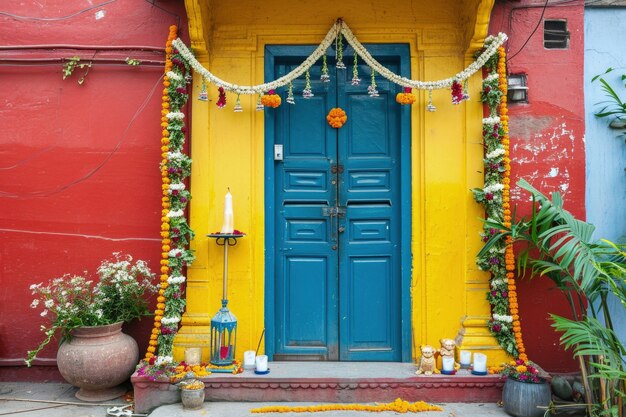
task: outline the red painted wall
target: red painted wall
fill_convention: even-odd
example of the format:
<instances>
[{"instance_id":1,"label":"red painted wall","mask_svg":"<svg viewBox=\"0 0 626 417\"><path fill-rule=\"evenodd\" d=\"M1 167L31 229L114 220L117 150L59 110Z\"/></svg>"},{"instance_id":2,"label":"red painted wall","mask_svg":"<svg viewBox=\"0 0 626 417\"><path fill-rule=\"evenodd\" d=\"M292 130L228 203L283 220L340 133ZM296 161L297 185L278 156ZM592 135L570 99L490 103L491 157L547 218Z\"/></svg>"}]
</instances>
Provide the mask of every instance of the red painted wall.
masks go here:
<instances>
[{"instance_id":1,"label":"red painted wall","mask_svg":"<svg viewBox=\"0 0 626 417\"><path fill-rule=\"evenodd\" d=\"M507 47L509 73L524 73L528 74L529 104L509 104L512 169L512 184L523 178L545 194L559 190L564 197L565 208L578 218L585 219L585 175L583 65L584 6L582 1L551 5L544 10L544 2L524 0L515 2L497 1L492 14L490 33L504 32L509 35ZM564 352L559 346L559 337L550 326L549 313L565 315L570 311L565 299L546 278L537 277L519 281L520 306L523 336L529 357L547 370L556 371L575 371L577 367L570 352ZM571 35L568 50L545 49L543 45L543 19L565 19ZM511 187L512 201L517 206L519 215L529 215L529 195L516 187Z\"/></svg>"},{"instance_id":2,"label":"red painted wall","mask_svg":"<svg viewBox=\"0 0 626 417\"><path fill-rule=\"evenodd\" d=\"M179 24L180 36L186 39L187 24L183 0L157 1L154 5L147 0L87 1L48 0L37 2L5 2L0 15L0 72L0 119L3 130L0 143L0 265L0 380L43 380L60 378L54 365L56 342L51 343L40 355L33 368L24 368L22 358L43 339L38 327L45 322L37 310L29 309L32 297L28 286L67 273L79 274L86 270L93 273L101 260L120 250L148 261L153 271L158 273L160 248L160 118L163 65L152 65L147 61L164 61L164 53L137 50L109 51L97 47L84 50L53 49L45 45L62 44L109 46L148 46L164 49L170 25ZM62 64L53 59L76 56L96 59L81 86L77 81L85 70L78 69L66 80L62 80ZM145 350L152 321L147 318L126 328ZM105 60L128 57L145 61L138 68ZM25 45L44 45L29 50Z\"/></svg>"}]
</instances>

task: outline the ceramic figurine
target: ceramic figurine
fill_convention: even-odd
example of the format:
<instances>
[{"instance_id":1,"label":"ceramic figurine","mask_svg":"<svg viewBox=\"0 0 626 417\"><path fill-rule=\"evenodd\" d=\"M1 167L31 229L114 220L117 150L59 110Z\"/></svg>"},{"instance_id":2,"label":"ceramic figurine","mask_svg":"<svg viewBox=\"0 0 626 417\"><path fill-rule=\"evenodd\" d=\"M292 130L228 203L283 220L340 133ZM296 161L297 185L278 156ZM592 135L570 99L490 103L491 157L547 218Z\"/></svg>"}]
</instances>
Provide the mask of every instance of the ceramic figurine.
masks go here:
<instances>
[{"instance_id":1,"label":"ceramic figurine","mask_svg":"<svg viewBox=\"0 0 626 417\"><path fill-rule=\"evenodd\" d=\"M442 357L450 357L455 358L455 354L456 342L452 339L443 338L440 341L441 346L439 350L439 354L441 359L439 359L437 364L439 369L442 369ZM460 369L460 364L455 361L454 364L454 369L456 370Z\"/></svg>"},{"instance_id":2,"label":"ceramic figurine","mask_svg":"<svg viewBox=\"0 0 626 417\"><path fill-rule=\"evenodd\" d=\"M434 355L435 352L432 346L428 345L423 345L421 348L421 356L418 363L418 368L416 372L417 376L422 374L427 375L431 375L434 373L440 373L436 366L436 361Z\"/></svg>"}]
</instances>

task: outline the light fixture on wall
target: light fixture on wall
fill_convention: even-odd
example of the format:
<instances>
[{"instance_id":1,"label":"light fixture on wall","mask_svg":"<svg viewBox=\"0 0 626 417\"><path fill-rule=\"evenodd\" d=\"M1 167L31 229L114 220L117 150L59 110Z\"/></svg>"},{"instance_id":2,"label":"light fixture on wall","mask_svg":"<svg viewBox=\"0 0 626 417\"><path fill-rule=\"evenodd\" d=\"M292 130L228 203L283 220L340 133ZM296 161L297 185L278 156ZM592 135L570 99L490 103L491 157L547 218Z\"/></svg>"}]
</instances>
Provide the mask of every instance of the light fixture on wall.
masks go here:
<instances>
[{"instance_id":1,"label":"light fixture on wall","mask_svg":"<svg viewBox=\"0 0 626 417\"><path fill-rule=\"evenodd\" d=\"M508 77L508 93L507 98L508 102L513 103L528 103L528 95L527 78L527 74L520 73L518 74L510 74Z\"/></svg>"}]
</instances>

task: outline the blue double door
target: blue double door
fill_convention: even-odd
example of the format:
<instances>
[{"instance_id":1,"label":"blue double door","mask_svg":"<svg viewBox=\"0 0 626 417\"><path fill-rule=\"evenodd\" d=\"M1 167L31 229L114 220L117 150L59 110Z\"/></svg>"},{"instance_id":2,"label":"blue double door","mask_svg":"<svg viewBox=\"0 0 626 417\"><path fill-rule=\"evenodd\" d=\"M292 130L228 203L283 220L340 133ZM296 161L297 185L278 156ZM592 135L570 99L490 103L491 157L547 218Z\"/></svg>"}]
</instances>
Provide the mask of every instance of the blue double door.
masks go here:
<instances>
[{"instance_id":1,"label":"blue double door","mask_svg":"<svg viewBox=\"0 0 626 417\"><path fill-rule=\"evenodd\" d=\"M378 97L368 95L371 70L366 66L358 66L362 81L359 85L352 85L352 65L343 70L335 69L334 56L328 56L330 82L320 82L321 64L310 69L313 97L305 100L300 93L305 87L305 79L294 80L295 105L285 103L267 116L271 141L283 156L273 158L272 196L266 216L273 216L273 270L271 317L271 346L274 360L402 361L402 324L403 318L401 256L402 194L401 162L401 106L394 102L398 87L380 77L376 78ZM310 51L304 47L278 47L280 54L273 58L273 78L283 76L297 66ZM332 128L326 121L327 112L336 107L342 108L349 118L341 129ZM391 71L400 72L399 58L381 59Z\"/></svg>"}]
</instances>

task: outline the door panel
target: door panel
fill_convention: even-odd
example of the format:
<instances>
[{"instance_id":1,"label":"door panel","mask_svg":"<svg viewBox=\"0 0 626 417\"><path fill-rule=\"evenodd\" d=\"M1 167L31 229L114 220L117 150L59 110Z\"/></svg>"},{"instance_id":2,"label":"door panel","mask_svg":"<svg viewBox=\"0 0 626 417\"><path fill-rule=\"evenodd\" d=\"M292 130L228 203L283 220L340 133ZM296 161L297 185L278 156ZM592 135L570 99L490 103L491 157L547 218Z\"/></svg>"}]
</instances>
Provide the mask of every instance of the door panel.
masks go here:
<instances>
[{"instance_id":1,"label":"door panel","mask_svg":"<svg viewBox=\"0 0 626 417\"><path fill-rule=\"evenodd\" d=\"M283 145L283 160L274 163L272 207L276 210L266 214L274 217L274 272L272 317L271 344L275 358L375 361L402 361L400 235L401 213L400 148L400 106L395 103L396 86L386 81L377 80L380 97L369 97L367 76L359 86L351 86L352 71L334 70L333 57L328 55L331 83L320 82L321 66L314 66L310 72L314 98L303 99L300 93L304 87L304 80L294 80L295 105L284 104L272 111L273 143ZM306 48L286 47L301 54L275 58L274 79L288 73L311 52ZM342 107L348 115L348 121L342 129L333 129L326 123L325 116L332 107ZM399 73L398 56L384 62L389 69ZM361 66L360 74L370 74L369 68Z\"/></svg>"}]
</instances>

